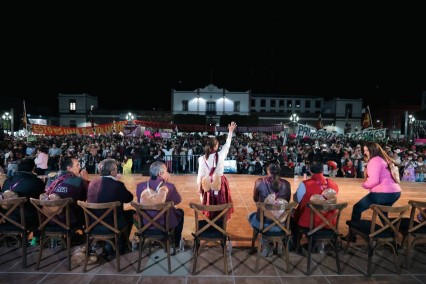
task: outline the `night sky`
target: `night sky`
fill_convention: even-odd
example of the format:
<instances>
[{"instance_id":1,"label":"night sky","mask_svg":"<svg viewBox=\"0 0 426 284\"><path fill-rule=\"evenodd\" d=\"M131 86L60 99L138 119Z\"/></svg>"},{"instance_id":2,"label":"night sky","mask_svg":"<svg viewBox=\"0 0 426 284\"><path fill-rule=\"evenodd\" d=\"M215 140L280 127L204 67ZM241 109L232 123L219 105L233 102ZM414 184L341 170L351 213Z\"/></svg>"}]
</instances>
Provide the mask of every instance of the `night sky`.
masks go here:
<instances>
[{"instance_id":1,"label":"night sky","mask_svg":"<svg viewBox=\"0 0 426 284\"><path fill-rule=\"evenodd\" d=\"M366 104L374 105L392 102L420 103L421 91L426 89L426 61L422 36L426 34L421 17L409 17L403 21L395 21L393 15L382 16L377 21L377 13L364 14L361 18L344 14L327 17L307 15L297 18L288 19L289 12L276 14L271 6L267 12L256 9L236 15L234 11L202 10L198 12L168 13L154 19L148 17L149 11L128 14L112 13L113 6L108 13L96 13L92 10L80 12L79 17L72 13L60 13L37 19L22 27L5 28L3 51L3 72L1 96L26 99L27 104L57 107L56 97L58 93L86 93L99 97L100 108L110 109L159 109L170 110L170 90L195 90L211 83L231 91L245 91L250 90L254 93L266 93L296 95L318 95L327 98L363 98Z\"/></svg>"}]
</instances>

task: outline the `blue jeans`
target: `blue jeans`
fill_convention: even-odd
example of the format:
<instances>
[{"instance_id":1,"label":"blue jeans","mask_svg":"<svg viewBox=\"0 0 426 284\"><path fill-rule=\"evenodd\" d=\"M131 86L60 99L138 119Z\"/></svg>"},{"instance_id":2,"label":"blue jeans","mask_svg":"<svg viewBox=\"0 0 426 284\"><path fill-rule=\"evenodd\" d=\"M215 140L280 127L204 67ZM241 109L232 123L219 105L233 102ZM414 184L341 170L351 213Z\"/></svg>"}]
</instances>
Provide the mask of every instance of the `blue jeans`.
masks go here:
<instances>
[{"instance_id":1,"label":"blue jeans","mask_svg":"<svg viewBox=\"0 0 426 284\"><path fill-rule=\"evenodd\" d=\"M388 193L374 193L370 192L353 206L352 216L351 217L351 221L359 221L361 218L361 213L370 208L370 205L375 204L380 205L391 206L400 198L401 194L401 192Z\"/></svg>"}]
</instances>

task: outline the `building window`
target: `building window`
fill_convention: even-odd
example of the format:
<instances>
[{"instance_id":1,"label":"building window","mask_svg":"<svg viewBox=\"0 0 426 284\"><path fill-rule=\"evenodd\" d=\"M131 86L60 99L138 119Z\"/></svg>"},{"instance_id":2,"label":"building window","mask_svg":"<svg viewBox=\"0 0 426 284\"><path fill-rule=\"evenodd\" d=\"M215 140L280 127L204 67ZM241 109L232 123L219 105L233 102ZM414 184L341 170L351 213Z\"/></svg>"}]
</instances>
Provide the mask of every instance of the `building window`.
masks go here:
<instances>
[{"instance_id":1,"label":"building window","mask_svg":"<svg viewBox=\"0 0 426 284\"><path fill-rule=\"evenodd\" d=\"M183 100L182 103L182 111L188 111L188 100Z\"/></svg>"},{"instance_id":2,"label":"building window","mask_svg":"<svg viewBox=\"0 0 426 284\"><path fill-rule=\"evenodd\" d=\"M260 106L262 107L266 107L266 100L265 99L261 99Z\"/></svg>"},{"instance_id":3,"label":"building window","mask_svg":"<svg viewBox=\"0 0 426 284\"><path fill-rule=\"evenodd\" d=\"M276 106L276 100L271 100L270 103L270 107L275 108Z\"/></svg>"},{"instance_id":4,"label":"building window","mask_svg":"<svg viewBox=\"0 0 426 284\"><path fill-rule=\"evenodd\" d=\"M310 108L311 106L311 101L310 100L306 100L305 103L305 108Z\"/></svg>"},{"instance_id":5,"label":"building window","mask_svg":"<svg viewBox=\"0 0 426 284\"><path fill-rule=\"evenodd\" d=\"M206 114L209 115L216 115L216 103L214 102L207 102L206 107L207 107Z\"/></svg>"},{"instance_id":6,"label":"building window","mask_svg":"<svg viewBox=\"0 0 426 284\"><path fill-rule=\"evenodd\" d=\"M287 100L287 108L292 108L292 100Z\"/></svg>"},{"instance_id":7,"label":"building window","mask_svg":"<svg viewBox=\"0 0 426 284\"><path fill-rule=\"evenodd\" d=\"M284 100L279 100L279 106L280 108L284 108Z\"/></svg>"},{"instance_id":8,"label":"building window","mask_svg":"<svg viewBox=\"0 0 426 284\"><path fill-rule=\"evenodd\" d=\"M320 100L316 100L315 103L315 108L321 108L321 101Z\"/></svg>"},{"instance_id":9,"label":"building window","mask_svg":"<svg viewBox=\"0 0 426 284\"><path fill-rule=\"evenodd\" d=\"M76 100L74 99L70 99L69 102L69 109L70 113L75 113L76 111Z\"/></svg>"},{"instance_id":10,"label":"building window","mask_svg":"<svg viewBox=\"0 0 426 284\"><path fill-rule=\"evenodd\" d=\"M251 107L256 107L256 100L255 99L251 99Z\"/></svg>"},{"instance_id":11,"label":"building window","mask_svg":"<svg viewBox=\"0 0 426 284\"><path fill-rule=\"evenodd\" d=\"M235 101L234 104L234 112L240 112L240 101Z\"/></svg>"},{"instance_id":12,"label":"building window","mask_svg":"<svg viewBox=\"0 0 426 284\"><path fill-rule=\"evenodd\" d=\"M300 108L301 106L301 101L300 100L296 100L295 102L295 106L296 108Z\"/></svg>"},{"instance_id":13,"label":"building window","mask_svg":"<svg viewBox=\"0 0 426 284\"><path fill-rule=\"evenodd\" d=\"M76 120L70 120L69 125L69 127L77 127L77 123Z\"/></svg>"}]
</instances>

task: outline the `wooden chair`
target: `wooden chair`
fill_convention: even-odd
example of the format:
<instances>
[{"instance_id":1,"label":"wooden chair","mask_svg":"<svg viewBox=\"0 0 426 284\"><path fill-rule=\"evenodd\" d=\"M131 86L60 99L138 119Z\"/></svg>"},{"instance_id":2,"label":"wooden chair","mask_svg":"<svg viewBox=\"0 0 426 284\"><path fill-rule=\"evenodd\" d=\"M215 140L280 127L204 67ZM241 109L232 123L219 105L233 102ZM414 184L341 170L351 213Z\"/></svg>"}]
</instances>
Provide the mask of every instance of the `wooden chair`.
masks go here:
<instances>
[{"instance_id":1,"label":"wooden chair","mask_svg":"<svg viewBox=\"0 0 426 284\"><path fill-rule=\"evenodd\" d=\"M39 225L38 229L40 233L40 248L36 268L38 270L40 266L43 250L48 241L55 238L59 239L63 244L67 254L68 264L68 269L71 270L71 237L74 232L75 234L75 228L71 228L70 219L70 205L73 201L72 198L66 198L55 200L43 200L32 198L30 198L30 202L34 205L37 210L39 221ZM65 209L65 220L63 220L63 215L62 213Z\"/></svg>"},{"instance_id":2,"label":"wooden chair","mask_svg":"<svg viewBox=\"0 0 426 284\"><path fill-rule=\"evenodd\" d=\"M374 204L369 207L373 212L371 220L349 221L346 222L349 227L348 239L345 251L347 251L350 245L350 241L354 236L358 235L364 239L367 243L367 252L368 256L367 269L367 276L371 277L372 262L372 258L378 246L388 246L393 251L395 268L398 274L400 273L400 269L398 253L397 241L400 224L404 214L410 209L410 205L400 206L392 206L374 205ZM378 223L380 219L381 224Z\"/></svg>"},{"instance_id":3,"label":"wooden chair","mask_svg":"<svg viewBox=\"0 0 426 284\"><path fill-rule=\"evenodd\" d=\"M22 267L26 269L27 261L27 246L28 238L30 231L26 224L25 217L25 213L24 206L27 200L27 197L17 197L19 198L4 199L0 199L0 208L4 207L9 209L0 209L0 241L5 239L7 237L12 237L18 241L21 235L20 242L22 249L22 254L23 258L22 263ZM16 218L12 218L13 212L19 208L19 220L16 220Z\"/></svg>"},{"instance_id":4,"label":"wooden chair","mask_svg":"<svg viewBox=\"0 0 426 284\"><path fill-rule=\"evenodd\" d=\"M104 203L89 203L81 201L77 201L78 205L83 208L85 219L85 227L84 231L86 235L86 255L84 267L84 272L86 272L89 259L89 251L93 243L99 241L103 241L109 243L115 251L115 255L117 268L117 272L120 272L120 263L119 238L126 233L126 227L119 229L118 222L117 208L122 205L120 201ZM106 219L109 218L112 213L112 224ZM128 245L129 236L125 236Z\"/></svg>"},{"instance_id":5,"label":"wooden chair","mask_svg":"<svg viewBox=\"0 0 426 284\"><path fill-rule=\"evenodd\" d=\"M171 271L170 244L172 244L174 253L175 254L176 252L174 236L174 229L170 228L169 221L170 209L174 206L174 202L167 202L154 205L143 205L132 200L131 204L135 209L139 219L137 226L137 230L136 234L139 239L138 263L137 272L141 272L142 251L148 245L149 249L148 256L151 252L151 243L154 242L159 243L165 250L167 254L168 272L170 275ZM143 219L143 222L139 221Z\"/></svg>"},{"instance_id":6,"label":"wooden chair","mask_svg":"<svg viewBox=\"0 0 426 284\"><path fill-rule=\"evenodd\" d=\"M310 225L309 230L306 234L308 241L307 275L311 275L312 252L319 244L324 245L330 245L334 250L337 269L340 275L340 262L337 244L340 236L341 236L338 229L342 211L347 207L348 203L344 202L345 203L331 204L322 204L308 203L307 206L310 210ZM319 218L320 223L316 225L314 221ZM314 240L316 245L313 246Z\"/></svg>"},{"instance_id":7,"label":"wooden chair","mask_svg":"<svg viewBox=\"0 0 426 284\"><path fill-rule=\"evenodd\" d=\"M227 203L219 205L203 205L194 203L190 203L190 208L194 209L195 225L195 232L191 233L194 237L193 250L193 259L192 274L195 274L200 247L203 242L219 242L221 245L224 263L224 269L226 276L228 273L228 269L226 249L226 243L228 236L226 229L227 229L227 222L229 211L233 206L231 203ZM204 213L213 212L215 217L212 219L208 218Z\"/></svg>"},{"instance_id":8,"label":"wooden chair","mask_svg":"<svg viewBox=\"0 0 426 284\"><path fill-rule=\"evenodd\" d=\"M403 218L400 225L399 230L403 237L402 244L406 243L406 268L409 269L411 265L412 258L414 249L418 240L426 239L426 202L418 201L414 200L410 200L409 203L411 206L411 212L409 218ZM423 217L422 221L419 221L417 217L419 215Z\"/></svg>"},{"instance_id":9,"label":"wooden chair","mask_svg":"<svg viewBox=\"0 0 426 284\"><path fill-rule=\"evenodd\" d=\"M287 266L287 273L290 273L290 267L288 246L291 239L290 218L298 202L292 202L287 204L279 205L268 204L261 202L256 202L256 206L259 210L260 214L260 228L262 229L253 228L253 232L251 248L253 252L255 241L259 234L265 241L279 244L279 248L283 243L284 254ZM261 256L261 243L259 240L256 260L255 271L257 274L258 270L259 259ZM270 231L275 226L279 228L280 232ZM281 213L278 217L273 214L273 211ZM269 221L269 225L265 224Z\"/></svg>"}]
</instances>

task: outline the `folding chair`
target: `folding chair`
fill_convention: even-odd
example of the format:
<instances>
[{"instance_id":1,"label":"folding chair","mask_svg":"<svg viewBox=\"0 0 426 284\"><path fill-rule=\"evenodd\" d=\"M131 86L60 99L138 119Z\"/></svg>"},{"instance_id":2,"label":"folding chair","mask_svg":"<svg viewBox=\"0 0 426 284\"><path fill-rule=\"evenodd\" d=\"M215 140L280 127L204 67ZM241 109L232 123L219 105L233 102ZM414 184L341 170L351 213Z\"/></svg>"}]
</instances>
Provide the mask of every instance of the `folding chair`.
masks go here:
<instances>
[{"instance_id":1,"label":"folding chair","mask_svg":"<svg viewBox=\"0 0 426 284\"><path fill-rule=\"evenodd\" d=\"M104 203L89 203L81 201L77 201L78 205L83 209L85 218L85 227L84 231L86 235L86 255L84 267L84 272L86 272L89 259L89 250L94 242L99 241L108 242L115 251L115 255L117 266L117 272L120 272L120 263L119 240L122 234L126 234L126 227L119 229L118 222L117 208L121 205L120 201ZM109 218L112 213L112 225L105 219ZM129 236L125 236L128 245Z\"/></svg>"},{"instance_id":2,"label":"folding chair","mask_svg":"<svg viewBox=\"0 0 426 284\"><path fill-rule=\"evenodd\" d=\"M397 241L400 224L404 214L410 209L410 205L400 206L392 206L374 205L374 204L369 207L373 212L371 220L349 221L346 222L349 227L348 239L345 251L347 251L350 245L350 240L356 235L358 235L364 239L367 243L368 262L367 265L367 276L371 277L372 262L372 258L377 247L382 246L388 246L393 251L395 268L398 274L400 273L400 268L399 263ZM380 219L382 225L378 224Z\"/></svg>"},{"instance_id":3,"label":"folding chair","mask_svg":"<svg viewBox=\"0 0 426 284\"><path fill-rule=\"evenodd\" d=\"M22 249L23 260L22 261L22 267L26 269L27 261L27 248L28 236L30 232L29 228L27 228L25 218L25 213L24 206L27 200L27 197L17 197L19 198L5 199L0 199L0 207L4 207L9 209L0 209L0 241L5 239L7 237L12 237L18 241L19 241L18 236L21 236L20 242ZM14 211L19 208L19 220L16 220L13 215Z\"/></svg>"},{"instance_id":4,"label":"folding chair","mask_svg":"<svg viewBox=\"0 0 426 284\"><path fill-rule=\"evenodd\" d=\"M426 202L411 200L408 202L411 206L411 212L409 218L403 218L399 228L399 232L403 235L403 239L402 244L406 243L406 268L409 269L410 268L413 255L413 252L417 242L422 239L426 239ZM417 216L421 216L421 221L418 220Z\"/></svg>"},{"instance_id":5,"label":"folding chair","mask_svg":"<svg viewBox=\"0 0 426 284\"><path fill-rule=\"evenodd\" d=\"M170 244L172 244L174 253L175 255L176 251L174 237L174 229L169 227L169 221L170 209L174 206L174 202L168 202L152 205L143 205L140 203L133 201L130 203L134 207L139 218L139 222L137 224L137 230L136 234L139 239L139 249L137 273L141 272L142 251L148 244L149 248L148 256L151 252L151 242L159 243L165 250L167 254L168 272L170 275L171 271Z\"/></svg>"},{"instance_id":6,"label":"folding chair","mask_svg":"<svg viewBox=\"0 0 426 284\"><path fill-rule=\"evenodd\" d=\"M34 205L37 210L39 221L39 225L38 229L40 233L40 248L36 267L37 271L39 268L44 248L47 242L53 238L59 239L63 244L66 250L68 261L68 269L71 270L71 237L72 233L75 233L76 228L71 228L70 219L70 205L73 201L72 198L67 198L55 200L43 200L32 198L30 198L30 202ZM63 220L63 210L65 210L65 220Z\"/></svg>"},{"instance_id":7,"label":"folding chair","mask_svg":"<svg viewBox=\"0 0 426 284\"><path fill-rule=\"evenodd\" d=\"M340 235L338 228L342 211L347 207L348 203L344 203L332 204L324 204L308 203L307 206L310 210L310 225L309 230L306 234L308 241L308 251L307 274L311 275L312 250L316 248L321 242L321 245L331 245L334 251L337 269L340 275L340 260L337 246ZM315 246L312 245L315 240Z\"/></svg>"},{"instance_id":8,"label":"folding chair","mask_svg":"<svg viewBox=\"0 0 426 284\"><path fill-rule=\"evenodd\" d=\"M226 229L229 210L234 206L230 203L227 203L219 205L203 205L194 203L190 203L190 208L194 209L195 225L195 230L192 234L194 238L193 251L193 259L192 274L195 274L199 252L202 241L207 242L219 242L221 246L224 263L224 269L226 276L228 273L228 268L226 250L226 243L228 236ZM213 212L215 217L211 219L204 214L208 212Z\"/></svg>"},{"instance_id":9,"label":"folding chair","mask_svg":"<svg viewBox=\"0 0 426 284\"><path fill-rule=\"evenodd\" d=\"M298 203L296 202L292 202L287 204L279 205L267 204L263 202L256 202L256 206L259 210L260 214L260 228L253 228L253 232L251 249L253 252L255 241L259 234L268 242L277 243L279 248L282 244L286 244L283 246L287 269L287 273L290 273L290 267L288 246L291 239L290 217ZM255 268L255 272L258 272L259 259L261 255L261 248L262 244L259 240ZM281 230L278 232L270 230L276 226ZM280 214L273 214L274 211ZM269 221L269 225L265 224Z\"/></svg>"}]
</instances>

